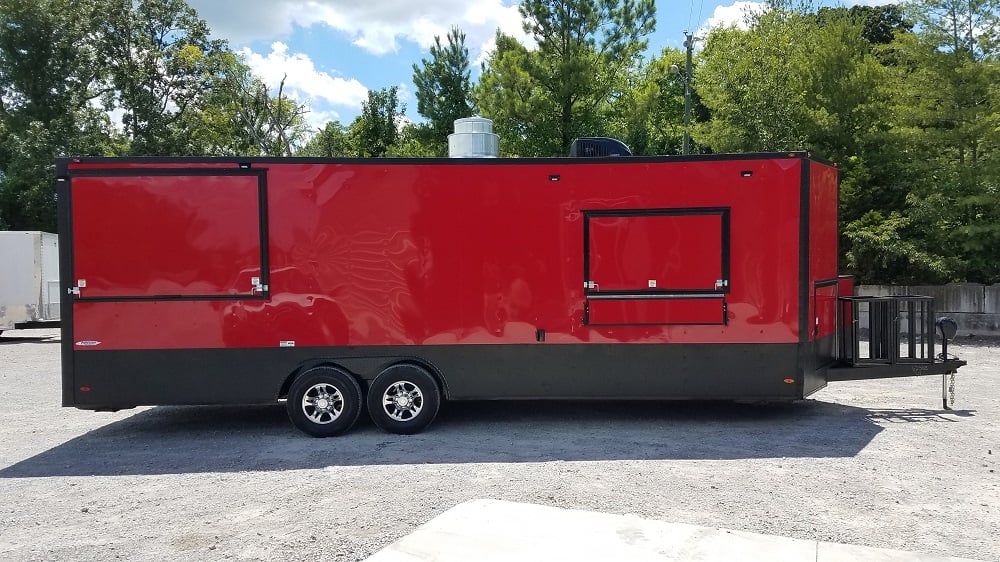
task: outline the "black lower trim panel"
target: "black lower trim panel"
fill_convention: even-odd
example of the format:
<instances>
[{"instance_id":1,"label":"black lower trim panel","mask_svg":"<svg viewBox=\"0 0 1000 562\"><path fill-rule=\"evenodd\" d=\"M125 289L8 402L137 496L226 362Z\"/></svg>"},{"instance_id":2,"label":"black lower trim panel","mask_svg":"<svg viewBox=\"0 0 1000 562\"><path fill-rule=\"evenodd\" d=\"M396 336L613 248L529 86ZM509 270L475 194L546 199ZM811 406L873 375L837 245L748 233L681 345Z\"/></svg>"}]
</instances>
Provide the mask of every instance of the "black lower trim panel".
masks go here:
<instances>
[{"instance_id":1,"label":"black lower trim panel","mask_svg":"<svg viewBox=\"0 0 1000 562\"><path fill-rule=\"evenodd\" d=\"M292 374L318 363L337 363L368 382L390 364L404 360L422 361L438 373L448 399L570 399L593 398L634 399L737 399L786 400L802 398L800 344L548 344L225 349L96 351L74 351L72 368L65 369L66 386L72 388L72 398L65 405L87 408L107 408L149 405L272 403L278 399Z\"/></svg>"}]
</instances>

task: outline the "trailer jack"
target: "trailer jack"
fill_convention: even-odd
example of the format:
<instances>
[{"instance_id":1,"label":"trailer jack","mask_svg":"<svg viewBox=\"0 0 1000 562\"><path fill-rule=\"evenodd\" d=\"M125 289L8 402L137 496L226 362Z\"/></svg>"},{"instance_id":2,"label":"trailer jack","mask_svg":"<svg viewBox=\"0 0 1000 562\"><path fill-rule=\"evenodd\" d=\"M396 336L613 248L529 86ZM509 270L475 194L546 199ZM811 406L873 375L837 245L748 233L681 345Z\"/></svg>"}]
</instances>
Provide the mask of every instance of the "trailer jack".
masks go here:
<instances>
[{"instance_id":1,"label":"trailer jack","mask_svg":"<svg viewBox=\"0 0 1000 562\"><path fill-rule=\"evenodd\" d=\"M948 360L948 342L955 337L957 330L957 323L949 317L943 317L936 320L935 325L942 338L942 351L939 357L943 360ZM943 409L952 411L955 399L955 371L942 375L942 397Z\"/></svg>"}]
</instances>

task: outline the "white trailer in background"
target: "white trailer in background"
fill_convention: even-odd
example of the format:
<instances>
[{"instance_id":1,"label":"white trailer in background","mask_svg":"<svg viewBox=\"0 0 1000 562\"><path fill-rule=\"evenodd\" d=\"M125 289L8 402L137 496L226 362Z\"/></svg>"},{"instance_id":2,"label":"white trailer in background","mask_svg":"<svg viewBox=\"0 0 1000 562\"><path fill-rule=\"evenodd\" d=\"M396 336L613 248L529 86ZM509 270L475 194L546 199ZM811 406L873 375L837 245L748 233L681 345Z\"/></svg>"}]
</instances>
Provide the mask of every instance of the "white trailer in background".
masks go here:
<instances>
[{"instance_id":1,"label":"white trailer in background","mask_svg":"<svg viewBox=\"0 0 1000 562\"><path fill-rule=\"evenodd\" d=\"M5 330L56 326L60 317L59 258L57 235L38 231L0 231L0 334Z\"/></svg>"}]
</instances>

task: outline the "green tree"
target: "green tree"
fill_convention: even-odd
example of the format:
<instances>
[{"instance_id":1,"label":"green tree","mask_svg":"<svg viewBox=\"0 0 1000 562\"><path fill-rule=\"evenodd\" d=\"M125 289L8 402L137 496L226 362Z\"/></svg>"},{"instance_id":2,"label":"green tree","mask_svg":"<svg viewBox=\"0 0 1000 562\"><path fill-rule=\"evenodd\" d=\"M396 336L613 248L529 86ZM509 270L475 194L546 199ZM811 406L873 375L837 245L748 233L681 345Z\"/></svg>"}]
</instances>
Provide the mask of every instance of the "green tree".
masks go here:
<instances>
[{"instance_id":1,"label":"green tree","mask_svg":"<svg viewBox=\"0 0 1000 562\"><path fill-rule=\"evenodd\" d=\"M406 124L399 132L399 135L395 144L389 147L385 155L389 157L400 157L411 158L420 157L424 158L429 157L438 157L442 155L440 151L440 145L435 142L427 142L427 127L423 125Z\"/></svg>"},{"instance_id":2,"label":"green tree","mask_svg":"<svg viewBox=\"0 0 1000 562\"><path fill-rule=\"evenodd\" d=\"M917 23L915 33L898 37L894 46L900 62L897 75L900 86L896 109L900 128L915 155L914 166L919 171L912 188L907 212L920 234L920 244L941 254L958 258L951 272L952 279L987 282L1000 281L1000 265L995 258L1000 252L1000 99L997 87L1000 77L1000 5L993 0L925 0L909 4L909 14Z\"/></svg>"},{"instance_id":3,"label":"green tree","mask_svg":"<svg viewBox=\"0 0 1000 562\"><path fill-rule=\"evenodd\" d=\"M558 138L558 109L551 97L528 73L529 59L535 55L514 38L498 31L495 40L495 49L484 64L479 83L474 89L476 101L484 116L493 120L494 130L501 139L500 146L501 156L548 156L564 154L557 142L552 141Z\"/></svg>"},{"instance_id":4,"label":"green tree","mask_svg":"<svg viewBox=\"0 0 1000 562\"><path fill-rule=\"evenodd\" d=\"M283 77L279 85L276 97L270 96L267 89L260 80L254 79L249 88L243 90L236 117L243 130L255 141L260 154L272 156L292 156L298 146L305 142L308 132L308 127L304 117L308 110L302 105L284 95L284 84L287 77Z\"/></svg>"},{"instance_id":5,"label":"green tree","mask_svg":"<svg viewBox=\"0 0 1000 562\"><path fill-rule=\"evenodd\" d=\"M405 112L405 106L398 101L398 88L394 86L376 91L372 90L368 91L368 99L362 103L362 112L351 125L351 131L354 138L358 157L381 157L386 155L390 148L396 144L399 139L399 122Z\"/></svg>"},{"instance_id":6,"label":"green tree","mask_svg":"<svg viewBox=\"0 0 1000 562\"><path fill-rule=\"evenodd\" d=\"M660 55L649 60L639 73L629 74L629 83L610 110L612 129L609 134L626 142L635 154L680 154L682 150L684 107L684 77L685 53L679 49L665 48ZM695 91L693 95L693 115L704 117L704 109Z\"/></svg>"},{"instance_id":7,"label":"green tree","mask_svg":"<svg viewBox=\"0 0 1000 562\"><path fill-rule=\"evenodd\" d=\"M694 128L692 135L696 141L716 151L784 151L803 148L806 144L805 105L802 78L793 61L800 61L808 50L809 27L802 13L777 5L766 11L749 15L750 29L745 31L734 27L713 29L706 39L700 62L694 76L694 86L712 116L711 120Z\"/></svg>"},{"instance_id":8,"label":"green tree","mask_svg":"<svg viewBox=\"0 0 1000 562\"><path fill-rule=\"evenodd\" d=\"M893 212L885 217L881 212L873 210L846 226L845 237L850 243L846 256L847 265L857 276L859 283L881 283L926 284L948 282L955 264L938 254L925 251L915 240L919 240L919 233L913 231L912 220L898 212Z\"/></svg>"},{"instance_id":9,"label":"green tree","mask_svg":"<svg viewBox=\"0 0 1000 562\"><path fill-rule=\"evenodd\" d=\"M338 121L330 121L315 135L297 151L296 156L329 158L336 157L348 157L356 155L357 151L352 145L349 130Z\"/></svg>"},{"instance_id":10,"label":"green tree","mask_svg":"<svg viewBox=\"0 0 1000 562\"><path fill-rule=\"evenodd\" d=\"M913 153L914 146L906 132L900 128L897 107L906 66L886 66L885 60L900 61L895 45L908 33L891 10L879 15L879 33L872 33L871 14L843 9L824 9L818 14L776 3L765 13L749 17L749 30L725 29L711 32L694 82L712 117L695 129L695 139L717 151L781 151L806 148L841 164L841 218L846 266L867 280L942 279L949 264L936 249L919 242L919 224L904 212L922 170ZM880 43L897 36L889 46Z\"/></svg>"},{"instance_id":11,"label":"green tree","mask_svg":"<svg viewBox=\"0 0 1000 562\"><path fill-rule=\"evenodd\" d=\"M861 33L864 39L873 45L890 44L898 33L912 32L913 24L905 17L903 8L895 4L886 4L878 6L856 5L849 8L843 7L823 7L816 13L818 24L823 25L827 22L846 19L851 22L862 26Z\"/></svg>"},{"instance_id":12,"label":"green tree","mask_svg":"<svg viewBox=\"0 0 1000 562\"><path fill-rule=\"evenodd\" d=\"M194 111L204 96L208 95L210 82L207 77L218 75L225 66L227 49L224 41L210 39L208 25L182 0L102 0L105 16L103 26L96 28L101 40L101 52L107 65L108 86L103 100L106 109L120 108L124 110L123 128L130 141L129 152L133 154L160 155L186 154L191 146L188 128L178 126L188 111Z\"/></svg>"},{"instance_id":13,"label":"green tree","mask_svg":"<svg viewBox=\"0 0 1000 562\"><path fill-rule=\"evenodd\" d=\"M519 5L524 29L537 43L537 49L529 51L511 38L498 34L496 50L486 65L476 97L483 114L501 122L501 127L515 133L514 145L537 155L565 154L573 138L601 133L605 127L604 113L620 94L628 81L626 75L636 69L641 54L647 44L644 38L655 28L655 7L652 0L526 0Z\"/></svg>"},{"instance_id":14,"label":"green tree","mask_svg":"<svg viewBox=\"0 0 1000 562\"><path fill-rule=\"evenodd\" d=\"M0 228L55 230L56 223L53 187L54 159L58 155L104 153L115 150L114 134L106 114L92 104L98 93L92 86L102 71L102 60L91 42L94 20L100 15L99 4L92 0L41 0L30 2L15 0L0 0Z\"/></svg>"},{"instance_id":15,"label":"green tree","mask_svg":"<svg viewBox=\"0 0 1000 562\"><path fill-rule=\"evenodd\" d=\"M416 87L417 109L419 114L428 119L429 123L423 131L417 130L412 132L414 137L421 137L424 144L429 145L435 155L442 156L447 154L447 137L453 130L453 124L455 120L472 115L474 108L472 98L469 63L469 53L465 44L466 34L457 28L452 28L447 35L447 45L443 47L439 37L435 36L435 43L430 49L431 59L422 59L420 65L413 64L413 80Z\"/></svg>"}]
</instances>

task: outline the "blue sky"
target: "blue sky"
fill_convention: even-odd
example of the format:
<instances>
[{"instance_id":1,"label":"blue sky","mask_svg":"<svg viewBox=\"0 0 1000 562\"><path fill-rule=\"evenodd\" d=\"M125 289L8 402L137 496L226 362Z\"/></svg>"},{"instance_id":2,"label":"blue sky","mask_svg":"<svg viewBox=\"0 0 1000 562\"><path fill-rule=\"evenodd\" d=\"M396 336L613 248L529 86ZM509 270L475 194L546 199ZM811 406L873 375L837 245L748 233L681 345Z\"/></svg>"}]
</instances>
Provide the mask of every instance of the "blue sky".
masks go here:
<instances>
[{"instance_id":1,"label":"blue sky","mask_svg":"<svg viewBox=\"0 0 1000 562\"><path fill-rule=\"evenodd\" d=\"M241 52L250 65L273 89L287 73L285 91L310 108L309 123L317 128L332 118L348 124L359 112L368 89L398 86L410 118L419 122L412 82L412 65L429 56L428 49L435 35L444 37L451 25L466 31L474 79L478 73L478 63L489 51L496 28L523 38L515 0L187 0L209 24L216 38L227 39L234 50ZM684 30L706 30L709 26L736 23L746 8L758 5L753 2L718 2L711 0L656 0L657 24L655 33L649 39L651 55L668 46L681 48Z\"/></svg>"}]
</instances>

